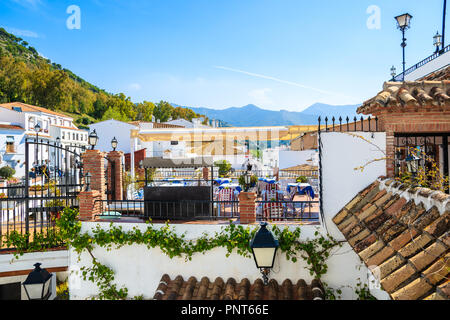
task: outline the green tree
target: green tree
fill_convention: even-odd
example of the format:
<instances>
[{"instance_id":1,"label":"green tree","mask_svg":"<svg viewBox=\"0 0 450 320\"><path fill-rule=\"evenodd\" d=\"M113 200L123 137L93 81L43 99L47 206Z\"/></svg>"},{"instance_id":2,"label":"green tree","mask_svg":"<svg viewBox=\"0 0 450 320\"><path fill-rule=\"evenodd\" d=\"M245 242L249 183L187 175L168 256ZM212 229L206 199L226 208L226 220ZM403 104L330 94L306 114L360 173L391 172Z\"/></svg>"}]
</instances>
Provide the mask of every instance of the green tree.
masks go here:
<instances>
[{"instance_id":1,"label":"green tree","mask_svg":"<svg viewBox=\"0 0 450 320\"><path fill-rule=\"evenodd\" d=\"M172 116L173 106L168 103L169 102L163 101L162 100L158 103L157 103L154 109L153 113L155 117L155 118L160 120L160 122L166 122Z\"/></svg>"},{"instance_id":2,"label":"green tree","mask_svg":"<svg viewBox=\"0 0 450 320\"><path fill-rule=\"evenodd\" d=\"M129 120L126 116L121 113L118 109L110 107L104 114L101 120L103 121L106 120L112 119L125 122L128 122Z\"/></svg>"}]
</instances>

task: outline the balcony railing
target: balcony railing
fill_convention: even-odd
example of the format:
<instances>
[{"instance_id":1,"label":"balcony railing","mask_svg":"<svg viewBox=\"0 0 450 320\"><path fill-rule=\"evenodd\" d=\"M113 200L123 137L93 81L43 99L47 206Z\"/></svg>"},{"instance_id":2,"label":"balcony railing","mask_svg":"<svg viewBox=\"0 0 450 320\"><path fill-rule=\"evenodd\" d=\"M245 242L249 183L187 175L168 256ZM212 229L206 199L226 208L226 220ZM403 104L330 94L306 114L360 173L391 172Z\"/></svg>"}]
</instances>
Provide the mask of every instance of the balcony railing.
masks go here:
<instances>
[{"instance_id":1,"label":"balcony railing","mask_svg":"<svg viewBox=\"0 0 450 320\"><path fill-rule=\"evenodd\" d=\"M405 70L404 74L405 76L409 74L428 63L434 60L440 56L450 51L450 45L449 45L444 48L444 49L440 51L435 53L416 64L409 68ZM402 72L393 78L394 81L403 81L404 77Z\"/></svg>"}]
</instances>

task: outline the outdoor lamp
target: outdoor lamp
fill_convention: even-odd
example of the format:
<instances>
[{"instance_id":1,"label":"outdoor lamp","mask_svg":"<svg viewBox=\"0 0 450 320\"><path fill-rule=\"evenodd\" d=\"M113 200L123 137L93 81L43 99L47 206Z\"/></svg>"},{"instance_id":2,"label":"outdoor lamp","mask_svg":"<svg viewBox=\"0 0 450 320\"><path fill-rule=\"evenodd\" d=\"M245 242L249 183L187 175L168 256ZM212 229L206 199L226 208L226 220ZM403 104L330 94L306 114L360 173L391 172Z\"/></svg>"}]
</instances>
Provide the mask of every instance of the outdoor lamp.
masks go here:
<instances>
[{"instance_id":1,"label":"outdoor lamp","mask_svg":"<svg viewBox=\"0 0 450 320\"><path fill-rule=\"evenodd\" d=\"M439 51L439 49L442 44L442 37L439 33L438 31L435 36L433 38L433 44L436 48L436 53L440 52Z\"/></svg>"},{"instance_id":2,"label":"outdoor lamp","mask_svg":"<svg viewBox=\"0 0 450 320\"><path fill-rule=\"evenodd\" d=\"M37 134L38 131L39 133L41 128L39 124L40 123L36 123L36 126L35 124L34 129Z\"/></svg>"},{"instance_id":3,"label":"outdoor lamp","mask_svg":"<svg viewBox=\"0 0 450 320\"><path fill-rule=\"evenodd\" d=\"M403 82L405 79L405 49L406 45L405 30L409 28L410 26L410 21L412 17L410 14L406 13L395 17L397 24L398 29L400 29L402 33L402 41L401 45L403 52Z\"/></svg>"},{"instance_id":4,"label":"outdoor lamp","mask_svg":"<svg viewBox=\"0 0 450 320\"><path fill-rule=\"evenodd\" d=\"M81 149L84 153L86 151L86 147L83 145L82 144Z\"/></svg>"},{"instance_id":5,"label":"outdoor lamp","mask_svg":"<svg viewBox=\"0 0 450 320\"><path fill-rule=\"evenodd\" d=\"M57 145L59 145L61 140L60 137L57 137L56 140Z\"/></svg>"},{"instance_id":6,"label":"outdoor lamp","mask_svg":"<svg viewBox=\"0 0 450 320\"><path fill-rule=\"evenodd\" d=\"M91 180L91 176L90 172L87 172L85 176L85 181L86 187L85 191L91 191L90 184Z\"/></svg>"},{"instance_id":7,"label":"outdoor lamp","mask_svg":"<svg viewBox=\"0 0 450 320\"><path fill-rule=\"evenodd\" d=\"M98 137L96 133L96 132L95 128L89 135L88 140L90 146L91 144L92 150L93 150L98 141Z\"/></svg>"},{"instance_id":8,"label":"outdoor lamp","mask_svg":"<svg viewBox=\"0 0 450 320\"><path fill-rule=\"evenodd\" d=\"M246 172L245 172L244 176L245 188L245 192L249 192L248 191L250 187L251 181L251 176L249 171L248 171Z\"/></svg>"},{"instance_id":9,"label":"outdoor lamp","mask_svg":"<svg viewBox=\"0 0 450 320\"><path fill-rule=\"evenodd\" d=\"M390 70L391 72L392 79L394 79L396 75L396 69L393 65Z\"/></svg>"},{"instance_id":10,"label":"outdoor lamp","mask_svg":"<svg viewBox=\"0 0 450 320\"><path fill-rule=\"evenodd\" d=\"M419 160L420 158L412 154L410 154L406 157L405 161L406 161L408 171L414 175L417 173L419 166Z\"/></svg>"},{"instance_id":11,"label":"outdoor lamp","mask_svg":"<svg viewBox=\"0 0 450 320\"><path fill-rule=\"evenodd\" d=\"M256 265L261 271L265 285L269 284L268 283L268 276L270 271L273 267L277 249L279 246L278 240L276 240L271 232L267 228L267 222L261 222L260 228L252 240L251 239L250 245Z\"/></svg>"},{"instance_id":12,"label":"outdoor lamp","mask_svg":"<svg viewBox=\"0 0 450 320\"><path fill-rule=\"evenodd\" d=\"M401 30L408 29L410 26L410 21L412 17L409 13L407 13L400 15L395 17L395 18L397 22L397 27Z\"/></svg>"},{"instance_id":13,"label":"outdoor lamp","mask_svg":"<svg viewBox=\"0 0 450 320\"><path fill-rule=\"evenodd\" d=\"M115 151L117 147L118 143L117 139L114 137L113 138L111 142L111 145L113 149L113 151Z\"/></svg>"},{"instance_id":14,"label":"outdoor lamp","mask_svg":"<svg viewBox=\"0 0 450 320\"><path fill-rule=\"evenodd\" d=\"M35 263L34 265L35 269L29 273L26 279L22 284L24 288L29 300L48 300L52 293L50 287L52 275L45 269L40 268L41 263Z\"/></svg>"}]
</instances>

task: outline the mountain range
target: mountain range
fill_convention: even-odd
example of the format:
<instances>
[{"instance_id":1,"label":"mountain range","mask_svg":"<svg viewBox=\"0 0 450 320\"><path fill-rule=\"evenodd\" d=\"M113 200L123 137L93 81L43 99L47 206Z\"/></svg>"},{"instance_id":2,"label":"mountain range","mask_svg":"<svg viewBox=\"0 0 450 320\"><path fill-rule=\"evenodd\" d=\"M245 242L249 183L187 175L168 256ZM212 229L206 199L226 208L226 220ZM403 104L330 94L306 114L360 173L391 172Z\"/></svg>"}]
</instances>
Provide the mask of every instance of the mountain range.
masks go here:
<instances>
[{"instance_id":1,"label":"mountain range","mask_svg":"<svg viewBox=\"0 0 450 320\"><path fill-rule=\"evenodd\" d=\"M334 115L336 119L341 116L344 120L347 116L352 120L354 116L361 117L356 114L356 109L361 105L331 105L320 103L315 103L301 112L289 111L285 110L275 111L263 109L255 105L251 104L241 107L232 107L220 110L207 108L195 107L188 107L196 113L205 115L210 119L215 119L220 120L231 126L272 126L295 125L317 125L319 116L325 119L326 115L330 120Z\"/></svg>"}]
</instances>

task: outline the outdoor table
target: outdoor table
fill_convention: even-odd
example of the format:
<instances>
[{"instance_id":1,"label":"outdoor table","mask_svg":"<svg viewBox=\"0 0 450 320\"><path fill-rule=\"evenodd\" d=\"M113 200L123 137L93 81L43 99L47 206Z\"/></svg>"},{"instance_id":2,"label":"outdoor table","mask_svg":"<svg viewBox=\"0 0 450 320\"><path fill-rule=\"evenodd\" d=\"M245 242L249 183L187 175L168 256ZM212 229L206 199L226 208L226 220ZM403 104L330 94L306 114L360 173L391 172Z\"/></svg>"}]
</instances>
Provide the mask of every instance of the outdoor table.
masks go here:
<instances>
[{"instance_id":1,"label":"outdoor table","mask_svg":"<svg viewBox=\"0 0 450 320\"><path fill-rule=\"evenodd\" d=\"M287 192L290 193L292 187L293 188L297 188L297 191L299 195L305 194L309 196L313 199L315 198L314 190L313 189L310 184L306 183L289 183L287 187Z\"/></svg>"},{"instance_id":2,"label":"outdoor table","mask_svg":"<svg viewBox=\"0 0 450 320\"><path fill-rule=\"evenodd\" d=\"M242 191L242 187L239 184L233 183L224 183L219 186L219 190L221 190L225 188L228 188L238 190L236 191L240 192Z\"/></svg>"},{"instance_id":3,"label":"outdoor table","mask_svg":"<svg viewBox=\"0 0 450 320\"><path fill-rule=\"evenodd\" d=\"M213 180L220 185L227 183L231 183L233 181L229 178L217 178Z\"/></svg>"}]
</instances>

